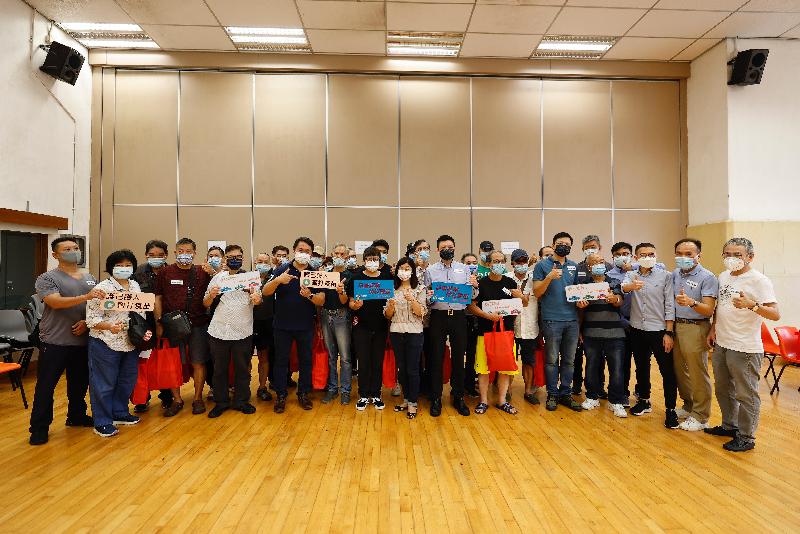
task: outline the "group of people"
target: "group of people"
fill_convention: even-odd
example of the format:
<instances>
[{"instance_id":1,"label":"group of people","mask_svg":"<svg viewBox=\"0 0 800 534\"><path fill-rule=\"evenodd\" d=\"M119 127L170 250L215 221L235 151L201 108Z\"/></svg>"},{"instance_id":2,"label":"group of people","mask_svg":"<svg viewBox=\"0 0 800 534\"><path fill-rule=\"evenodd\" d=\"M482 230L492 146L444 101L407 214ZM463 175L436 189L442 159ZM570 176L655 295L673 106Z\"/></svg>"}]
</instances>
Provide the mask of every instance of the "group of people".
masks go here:
<instances>
[{"instance_id":1,"label":"group of people","mask_svg":"<svg viewBox=\"0 0 800 534\"><path fill-rule=\"evenodd\" d=\"M312 410L312 344L320 335L328 354L328 380L321 403L351 404L353 375L357 375L356 410L383 409L382 384L387 346L394 352L397 382L395 411L415 419L420 396L428 397L430 416L441 416L445 362L449 360L450 401L458 415L485 414L491 405L507 414L517 414L509 389L514 376L522 374L525 403L540 404L534 379L537 352L545 356L546 410L555 411L560 405L576 412L598 408L602 399L618 418L652 413L650 367L653 356L663 381L665 427L729 437L723 448L737 452L754 448L760 405L758 382L762 356L761 321L780 319L771 281L753 268L754 245L746 238L731 238L722 249L725 271L718 276L701 266L702 242L687 237L674 244L674 270L660 261L654 244L617 242L607 259L597 235L582 238L579 264L569 258L575 245L569 233L560 232L534 255L518 248L508 256L488 241L481 242L478 253L457 256L455 238L441 234L434 243L417 239L394 265L388 264L389 242L378 238L360 254L339 242L328 253L307 237L298 237L290 247L279 245L254 257L253 268L260 276L260 287L222 292L223 279L245 271L242 246L213 247L200 259L195 242L186 237L175 243L173 264L168 262L169 246L161 240L148 241L142 265L131 250L114 251L106 260L107 279L99 282L78 268L82 251L68 236L53 240L52 253L59 266L37 278L36 289L46 308L41 321L37 381L30 425L30 444L46 444L53 417L53 393L63 371L67 371L67 425L91 427L102 437L117 435L119 426L139 423L129 406L141 354L129 337L130 313L104 308L103 300L109 292L155 293L154 312L140 313L153 327L144 334L174 345L193 379L192 414L206 413L206 399L214 403L207 416L215 419L230 409L251 415L251 362L257 354L258 400L273 403L274 413L284 413L290 388L295 388L301 409ZM513 355L522 369L491 371L497 351L487 335L501 327L514 333ZM362 300L354 289L360 281L390 280L395 292L391 298ZM433 297L436 281L470 287L471 303ZM164 417L178 416L186 404L178 387L159 391ZM303 272L319 270L339 273L337 287L319 288L300 284ZM568 300L567 287L601 283L602 295L592 300ZM517 316L486 311L484 302L518 298L523 307ZM710 349L722 424L709 426L712 391L707 354ZM299 366L298 382L293 381L289 357L295 350ZM150 400L134 406L134 413L148 412ZM92 416L87 415L86 390L90 393ZM204 400L205 383L212 389ZM494 382L496 402L490 402ZM478 400L472 409L467 398Z\"/></svg>"}]
</instances>

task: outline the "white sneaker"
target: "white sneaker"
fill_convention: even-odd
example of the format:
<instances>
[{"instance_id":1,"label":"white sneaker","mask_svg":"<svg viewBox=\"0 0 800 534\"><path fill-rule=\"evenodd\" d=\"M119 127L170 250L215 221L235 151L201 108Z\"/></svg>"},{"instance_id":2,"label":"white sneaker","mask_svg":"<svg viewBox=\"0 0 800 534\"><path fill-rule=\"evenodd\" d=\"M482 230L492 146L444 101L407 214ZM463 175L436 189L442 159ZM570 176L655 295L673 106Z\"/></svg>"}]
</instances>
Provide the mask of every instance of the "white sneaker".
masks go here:
<instances>
[{"instance_id":1,"label":"white sneaker","mask_svg":"<svg viewBox=\"0 0 800 534\"><path fill-rule=\"evenodd\" d=\"M609 410L611 410L616 417L625 418L629 415L628 414L625 408L622 404L613 404L609 403L607 406Z\"/></svg>"},{"instance_id":2,"label":"white sneaker","mask_svg":"<svg viewBox=\"0 0 800 534\"><path fill-rule=\"evenodd\" d=\"M690 412L687 411L682 408L677 408L676 411L677 417L680 419L686 419L686 418L690 417Z\"/></svg>"},{"instance_id":3,"label":"white sneaker","mask_svg":"<svg viewBox=\"0 0 800 534\"><path fill-rule=\"evenodd\" d=\"M600 404L599 400L595 399L589 399L587 398L581 405L581 407L585 410L592 410L600 406Z\"/></svg>"},{"instance_id":4,"label":"white sneaker","mask_svg":"<svg viewBox=\"0 0 800 534\"><path fill-rule=\"evenodd\" d=\"M689 416L686 420L679 424L679 428L683 430L693 432L700 431L708 427L708 423L701 423L693 417Z\"/></svg>"}]
</instances>

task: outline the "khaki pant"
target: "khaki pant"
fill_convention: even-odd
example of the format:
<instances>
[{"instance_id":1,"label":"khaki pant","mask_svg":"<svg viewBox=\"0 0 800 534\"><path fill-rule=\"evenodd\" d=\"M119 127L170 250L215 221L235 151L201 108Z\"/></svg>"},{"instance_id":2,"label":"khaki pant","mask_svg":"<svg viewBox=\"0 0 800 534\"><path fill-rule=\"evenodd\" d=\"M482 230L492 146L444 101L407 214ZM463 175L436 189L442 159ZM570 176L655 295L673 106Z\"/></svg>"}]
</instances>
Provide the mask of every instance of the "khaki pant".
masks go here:
<instances>
[{"instance_id":1,"label":"khaki pant","mask_svg":"<svg viewBox=\"0 0 800 534\"><path fill-rule=\"evenodd\" d=\"M722 425L726 430L738 429L737 437L745 441L751 442L755 441L755 434L759 421L761 403L758 389L759 375L763 353L744 353L725 348L717 345L712 356L712 361L715 377L715 392L722 414Z\"/></svg>"},{"instance_id":2,"label":"khaki pant","mask_svg":"<svg viewBox=\"0 0 800 534\"><path fill-rule=\"evenodd\" d=\"M710 413L712 388L708 370L708 361L706 340L710 327L710 322L706 321L698 325L682 323L675 323L675 342L673 352L675 373L677 378L679 394L683 402L683 409L690 413L693 418L702 423L707 423Z\"/></svg>"}]
</instances>

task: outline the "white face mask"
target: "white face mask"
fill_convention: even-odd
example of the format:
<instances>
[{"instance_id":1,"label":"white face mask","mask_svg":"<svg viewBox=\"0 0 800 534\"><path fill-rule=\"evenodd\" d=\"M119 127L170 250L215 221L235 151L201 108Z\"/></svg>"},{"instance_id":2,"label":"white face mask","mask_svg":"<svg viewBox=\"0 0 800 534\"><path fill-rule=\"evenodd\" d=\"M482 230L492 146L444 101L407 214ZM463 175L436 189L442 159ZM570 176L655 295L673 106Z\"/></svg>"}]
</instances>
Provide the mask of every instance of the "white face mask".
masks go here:
<instances>
[{"instance_id":1,"label":"white face mask","mask_svg":"<svg viewBox=\"0 0 800 534\"><path fill-rule=\"evenodd\" d=\"M725 257L723 261L724 265L726 269L732 272L738 271L744 268L746 265L742 258L732 257Z\"/></svg>"},{"instance_id":2,"label":"white face mask","mask_svg":"<svg viewBox=\"0 0 800 534\"><path fill-rule=\"evenodd\" d=\"M398 278L403 281L407 281L410 280L412 273L410 270L404 270L399 270L397 273Z\"/></svg>"},{"instance_id":3,"label":"white face mask","mask_svg":"<svg viewBox=\"0 0 800 534\"><path fill-rule=\"evenodd\" d=\"M599 251L599 249L595 248L588 248L583 251L586 257L588 257L593 254L597 254Z\"/></svg>"},{"instance_id":4,"label":"white face mask","mask_svg":"<svg viewBox=\"0 0 800 534\"><path fill-rule=\"evenodd\" d=\"M295 253L295 257L294 258L298 263L302 265L306 265L309 263L311 256L310 254L302 252L297 252L299 253Z\"/></svg>"},{"instance_id":5,"label":"white face mask","mask_svg":"<svg viewBox=\"0 0 800 534\"><path fill-rule=\"evenodd\" d=\"M376 261L372 260L370 261L366 261L365 263L365 267L367 271L374 272L378 271L380 265L379 261Z\"/></svg>"},{"instance_id":6,"label":"white face mask","mask_svg":"<svg viewBox=\"0 0 800 534\"><path fill-rule=\"evenodd\" d=\"M650 269L654 268L657 262L657 257L643 257L638 259L640 267L647 268L645 269Z\"/></svg>"}]
</instances>

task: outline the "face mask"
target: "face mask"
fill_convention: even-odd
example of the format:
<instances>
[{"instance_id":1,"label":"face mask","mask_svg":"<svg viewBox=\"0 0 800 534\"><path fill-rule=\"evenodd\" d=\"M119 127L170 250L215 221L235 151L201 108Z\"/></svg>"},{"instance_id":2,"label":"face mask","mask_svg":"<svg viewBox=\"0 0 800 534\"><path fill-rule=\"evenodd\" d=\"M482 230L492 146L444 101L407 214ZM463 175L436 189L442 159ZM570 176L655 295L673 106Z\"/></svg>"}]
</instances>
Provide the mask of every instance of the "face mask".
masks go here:
<instances>
[{"instance_id":1,"label":"face mask","mask_svg":"<svg viewBox=\"0 0 800 534\"><path fill-rule=\"evenodd\" d=\"M408 255L409 259L413 260L411 261L416 261L416 254L412 253Z\"/></svg>"},{"instance_id":2,"label":"face mask","mask_svg":"<svg viewBox=\"0 0 800 534\"><path fill-rule=\"evenodd\" d=\"M309 264L312 268L317 269L321 266L322 262L323 261L319 258L315 257L311 257L309 261Z\"/></svg>"},{"instance_id":3,"label":"face mask","mask_svg":"<svg viewBox=\"0 0 800 534\"><path fill-rule=\"evenodd\" d=\"M350 257L346 260L346 265L348 269L352 269L356 267L357 266L357 262L356 258Z\"/></svg>"},{"instance_id":4,"label":"face mask","mask_svg":"<svg viewBox=\"0 0 800 534\"><path fill-rule=\"evenodd\" d=\"M631 257L628 255L620 255L622 256L618 256L614 257L614 263L618 268L622 268L626 265L631 262Z\"/></svg>"},{"instance_id":5,"label":"face mask","mask_svg":"<svg viewBox=\"0 0 800 534\"><path fill-rule=\"evenodd\" d=\"M178 264L185 265L189 265L192 263L193 259L193 255L191 254L177 254L176 256L176 260Z\"/></svg>"},{"instance_id":6,"label":"face mask","mask_svg":"<svg viewBox=\"0 0 800 534\"><path fill-rule=\"evenodd\" d=\"M695 264L693 258L681 256L682 257L675 257L675 262L677 267L682 270L689 270L693 268Z\"/></svg>"},{"instance_id":7,"label":"face mask","mask_svg":"<svg viewBox=\"0 0 800 534\"><path fill-rule=\"evenodd\" d=\"M600 276L605 275L606 271L606 267L603 263L599 263L592 266L591 271L593 275Z\"/></svg>"},{"instance_id":8,"label":"face mask","mask_svg":"<svg viewBox=\"0 0 800 534\"><path fill-rule=\"evenodd\" d=\"M72 263L76 264L81 263L82 255L80 250L71 250L60 253L61 260L67 263Z\"/></svg>"},{"instance_id":9,"label":"face mask","mask_svg":"<svg viewBox=\"0 0 800 534\"><path fill-rule=\"evenodd\" d=\"M409 270L399 270L397 273L398 278L403 281L407 281L411 278L412 272Z\"/></svg>"},{"instance_id":10,"label":"face mask","mask_svg":"<svg viewBox=\"0 0 800 534\"><path fill-rule=\"evenodd\" d=\"M210 257L208 261L209 265L215 269L215 270L220 268L222 261L222 259L218 257Z\"/></svg>"},{"instance_id":11,"label":"face mask","mask_svg":"<svg viewBox=\"0 0 800 534\"><path fill-rule=\"evenodd\" d=\"M374 260L370 260L365 262L365 267L367 271L374 272L378 271L380 264L379 262Z\"/></svg>"},{"instance_id":12,"label":"face mask","mask_svg":"<svg viewBox=\"0 0 800 534\"><path fill-rule=\"evenodd\" d=\"M133 272L133 267L128 266L128 267L119 266L115 266L112 270L112 276L117 279L123 280L127 280L132 276Z\"/></svg>"},{"instance_id":13,"label":"face mask","mask_svg":"<svg viewBox=\"0 0 800 534\"><path fill-rule=\"evenodd\" d=\"M269 265L265 263L257 263L256 265L256 269L260 274L264 274L269 272L271 269Z\"/></svg>"},{"instance_id":14,"label":"face mask","mask_svg":"<svg viewBox=\"0 0 800 534\"><path fill-rule=\"evenodd\" d=\"M494 274L501 275L505 273L506 269L505 265L501 264L492 264L492 271Z\"/></svg>"},{"instance_id":15,"label":"face mask","mask_svg":"<svg viewBox=\"0 0 800 534\"><path fill-rule=\"evenodd\" d=\"M477 270L478 266L473 264L469 265L467 265L467 268L470 274L473 275L477 272Z\"/></svg>"},{"instance_id":16,"label":"face mask","mask_svg":"<svg viewBox=\"0 0 800 534\"><path fill-rule=\"evenodd\" d=\"M421 250L418 255L419 259L425 262L429 261L430 256L430 252L427 250Z\"/></svg>"},{"instance_id":17,"label":"face mask","mask_svg":"<svg viewBox=\"0 0 800 534\"><path fill-rule=\"evenodd\" d=\"M583 251L586 257L587 257L593 254L597 254L599 251L599 249L595 248L588 248Z\"/></svg>"},{"instance_id":18,"label":"face mask","mask_svg":"<svg viewBox=\"0 0 800 534\"><path fill-rule=\"evenodd\" d=\"M288 257L281 257L280 260L280 265L284 265L290 262Z\"/></svg>"},{"instance_id":19,"label":"face mask","mask_svg":"<svg viewBox=\"0 0 800 534\"><path fill-rule=\"evenodd\" d=\"M488 253L482 252L480 254L480 258L481 262L486 263L488 260Z\"/></svg>"},{"instance_id":20,"label":"face mask","mask_svg":"<svg viewBox=\"0 0 800 534\"><path fill-rule=\"evenodd\" d=\"M338 257L334 257L332 261L333 267L341 268L341 267L345 266L346 262L343 258Z\"/></svg>"},{"instance_id":21,"label":"face mask","mask_svg":"<svg viewBox=\"0 0 800 534\"><path fill-rule=\"evenodd\" d=\"M311 255L307 253L301 252L299 253L295 253L295 257L294 258L298 263L302 265L308 265L311 259Z\"/></svg>"},{"instance_id":22,"label":"face mask","mask_svg":"<svg viewBox=\"0 0 800 534\"><path fill-rule=\"evenodd\" d=\"M454 249L442 249L439 253L441 259L447 261L451 261L454 257L455 253Z\"/></svg>"},{"instance_id":23,"label":"face mask","mask_svg":"<svg viewBox=\"0 0 800 534\"><path fill-rule=\"evenodd\" d=\"M243 263L243 260L238 258L229 258L227 261L227 267L232 270L237 270L241 268Z\"/></svg>"},{"instance_id":24,"label":"face mask","mask_svg":"<svg viewBox=\"0 0 800 534\"><path fill-rule=\"evenodd\" d=\"M515 272L522 274L527 273L529 269L528 265L522 264L524 265L515 265L514 268Z\"/></svg>"},{"instance_id":25,"label":"face mask","mask_svg":"<svg viewBox=\"0 0 800 534\"><path fill-rule=\"evenodd\" d=\"M726 269L732 272L738 271L744 268L746 264L742 258L732 257L725 257L723 261L724 265Z\"/></svg>"},{"instance_id":26,"label":"face mask","mask_svg":"<svg viewBox=\"0 0 800 534\"><path fill-rule=\"evenodd\" d=\"M655 257L643 257L639 259L639 266L647 269L651 269L655 266L657 262L657 258Z\"/></svg>"},{"instance_id":27,"label":"face mask","mask_svg":"<svg viewBox=\"0 0 800 534\"><path fill-rule=\"evenodd\" d=\"M147 260L148 264L153 268L159 268L165 265L167 259L163 258L149 257Z\"/></svg>"},{"instance_id":28,"label":"face mask","mask_svg":"<svg viewBox=\"0 0 800 534\"><path fill-rule=\"evenodd\" d=\"M571 251L571 246L563 244L559 244L554 247L554 249L556 254L560 257L564 257L568 256Z\"/></svg>"},{"instance_id":29,"label":"face mask","mask_svg":"<svg viewBox=\"0 0 800 534\"><path fill-rule=\"evenodd\" d=\"M381 253L380 256L380 262L384 264L386 263L388 259L388 255L385 253Z\"/></svg>"}]
</instances>

